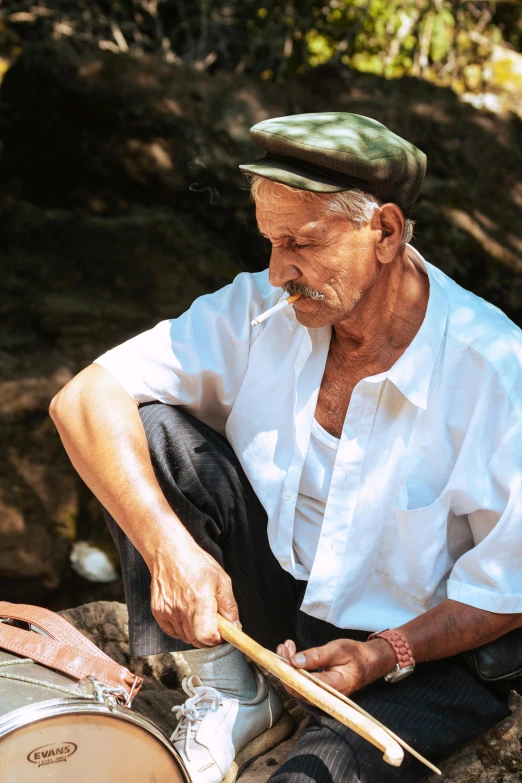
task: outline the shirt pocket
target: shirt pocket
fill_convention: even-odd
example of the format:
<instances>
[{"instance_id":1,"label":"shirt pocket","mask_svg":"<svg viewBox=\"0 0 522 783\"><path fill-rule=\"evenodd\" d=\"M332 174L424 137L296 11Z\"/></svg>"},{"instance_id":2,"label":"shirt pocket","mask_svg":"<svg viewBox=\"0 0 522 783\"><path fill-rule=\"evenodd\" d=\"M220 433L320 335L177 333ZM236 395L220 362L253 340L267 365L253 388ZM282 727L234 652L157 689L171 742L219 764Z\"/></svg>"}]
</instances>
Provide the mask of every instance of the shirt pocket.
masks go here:
<instances>
[{"instance_id":1,"label":"shirt pocket","mask_svg":"<svg viewBox=\"0 0 522 783\"><path fill-rule=\"evenodd\" d=\"M419 604L428 604L449 569L449 557L447 543L447 528L448 510L442 495L426 507L408 509L408 492L406 482L401 478L397 483L391 508L384 529L375 569L376 573L390 580Z\"/></svg>"}]
</instances>

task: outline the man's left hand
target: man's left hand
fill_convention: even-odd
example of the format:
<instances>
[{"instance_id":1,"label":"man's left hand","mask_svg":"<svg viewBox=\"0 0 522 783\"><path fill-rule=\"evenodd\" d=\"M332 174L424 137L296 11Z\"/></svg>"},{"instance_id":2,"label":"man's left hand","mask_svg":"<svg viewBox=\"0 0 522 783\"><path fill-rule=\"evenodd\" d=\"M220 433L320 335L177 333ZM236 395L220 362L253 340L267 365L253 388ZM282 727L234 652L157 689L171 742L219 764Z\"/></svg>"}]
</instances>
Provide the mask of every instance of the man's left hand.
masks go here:
<instances>
[{"instance_id":1,"label":"man's left hand","mask_svg":"<svg viewBox=\"0 0 522 783\"><path fill-rule=\"evenodd\" d=\"M353 693L385 675L393 669L396 663L396 656L391 646L384 639L376 639L369 642L359 642L347 639L339 639L319 647L312 648L298 653L295 644L292 640L288 640L277 648L277 653L288 660L296 669L303 669L314 672L315 676L345 695ZM303 700L302 696L285 685L286 690L296 698Z\"/></svg>"}]
</instances>

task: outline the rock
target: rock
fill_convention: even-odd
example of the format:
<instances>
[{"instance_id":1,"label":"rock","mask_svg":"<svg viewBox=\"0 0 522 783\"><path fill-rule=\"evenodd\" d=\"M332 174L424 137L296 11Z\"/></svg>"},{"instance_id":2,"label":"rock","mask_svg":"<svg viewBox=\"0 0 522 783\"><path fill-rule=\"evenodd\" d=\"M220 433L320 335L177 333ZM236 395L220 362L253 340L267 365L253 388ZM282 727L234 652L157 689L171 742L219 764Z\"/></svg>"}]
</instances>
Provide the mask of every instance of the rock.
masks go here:
<instances>
[{"instance_id":1,"label":"rock","mask_svg":"<svg viewBox=\"0 0 522 783\"><path fill-rule=\"evenodd\" d=\"M240 779L244 783L265 783L277 768L285 759L297 740L297 734L294 735L269 752L261 756L245 769Z\"/></svg>"},{"instance_id":2,"label":"rock","mask_svg":"<svg viewBox=\"0 0 522 783\"><path fill-rule=\"evenodd\" d=\"M140 658L130 656L128 644L128 615L124 603L98 601L59 613L115 660L144 678L143 689L133 702L133 708L149 717L169 735L177 723L170 712L173 705L182 703L186 697L180 689L180 678L187 673L186 666L180 654L172 653ZM470 743L442 764L443 778L429 777L429 783L441 780L451 783L520 783L522 766L522 696L512 691L510 703L513 714L490 730L478 740ZM278 765L282 762L295 743L306 714L286 692L275 678L271 678L285 702L285 706L293 715L298 728L296 734L276 748L256 760L246 769L240 779L245 783L265 783Z\"/></svg>"},{"instance_id":3,"label":"rock","mask_svg":"<svg viewBox=\"0 0 522 783\"><path fill-rule=\"evenodd\" d=\"M58 587L68 566L69 536L72 521L77 513L78 501L75 478L66 464L63 452L56 440L51 420L34 414L26 416L0 416L0 439L3 445L2 460L0 464L0 592L7 601L29 602Z\"/></svg>"},{"instance_id":4,"label":"rock","mask_svg":"<svg viewBox=\"0 0 522 783\"><path fill-rule=\"evenodd\" d=\"M88 581L98 583L110 583L118 580L118 574L105 553L97 547L94 547L84 541L76 541L72 548L70 558L71 566L75 572Z\"/></svg>"},{"instance_id":5,"label":"rock","mask_svg":"<svg viewBox=\"0 0 522 783\"><path fill-rule=\"evenodd\" d=\"M480 739L467 745L442 765L443 780L449 783L518 783L522 778L522 696L513 691L510 697L511 716L494 727ZM428 783L433 783L441 778L433 776Z\"/></svg>"}]
</instances>

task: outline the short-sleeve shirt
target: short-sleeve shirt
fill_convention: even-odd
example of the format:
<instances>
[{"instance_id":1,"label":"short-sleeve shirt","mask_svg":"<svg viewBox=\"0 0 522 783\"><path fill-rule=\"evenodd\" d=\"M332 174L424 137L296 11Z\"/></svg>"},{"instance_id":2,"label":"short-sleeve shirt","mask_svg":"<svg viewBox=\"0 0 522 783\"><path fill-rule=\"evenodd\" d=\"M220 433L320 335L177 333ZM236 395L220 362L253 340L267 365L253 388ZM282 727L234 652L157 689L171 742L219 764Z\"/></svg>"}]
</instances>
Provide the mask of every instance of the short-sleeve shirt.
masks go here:
<instances>
[{"instance_id":1,"label":"short-sleeve shirt","mask_svg":"<svg viewBox=\"0 0 522 783\"><path fill-rule=\"evenodd\" d=\"M387 372L362 379L354 388L342 430L316 553L307 583L302 610L339 627L373 631L402 624L449 598L495 613L522 613L522 332L501 311L461 287L407 246L408 258L429 277L430 293L424 321L408 348ZM296 578L302 577L295 560L293 534L296 500L330 342L331 327L312 329L300 324L289 306L257 326L249 322L287 295L270 285L266 272L243 273L221 291L200 297L181 317L165 321L101 356L96 362L109 371L138 403L156 400L181 407L227 436L267 514L270 546L282 567Z\"/></svg>"}]
</instances>

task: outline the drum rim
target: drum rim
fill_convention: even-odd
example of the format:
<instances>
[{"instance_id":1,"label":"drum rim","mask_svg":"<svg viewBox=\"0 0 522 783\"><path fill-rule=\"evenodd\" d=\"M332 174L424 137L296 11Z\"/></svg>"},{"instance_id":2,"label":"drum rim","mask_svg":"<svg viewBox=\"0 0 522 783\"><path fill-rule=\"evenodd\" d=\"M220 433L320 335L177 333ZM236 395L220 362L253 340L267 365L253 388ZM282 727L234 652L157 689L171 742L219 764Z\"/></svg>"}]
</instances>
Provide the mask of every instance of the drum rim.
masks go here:
<instances>
[{"instance_id":1,"label":"drum rim","mask_svg":"<svg viewBox=\"0 0 522 783\"><path fill-rule=\"evenodd\" d=\"M151 720L145 716L128 708L118 705L110 708L104 703L95 702L78 699L63 699L57 698L25 706L6 714L0 718L0 743L7 736L17 730L33 723L37 723L49 717L77 714L102 714L112 716L116 715L126 721L139 726L154 736L175 758L187 783L191 783L190 777L181 756L160 728ZM56 707L60 707L60 712L56 711Z\"/></svg>"}]
</instances>

